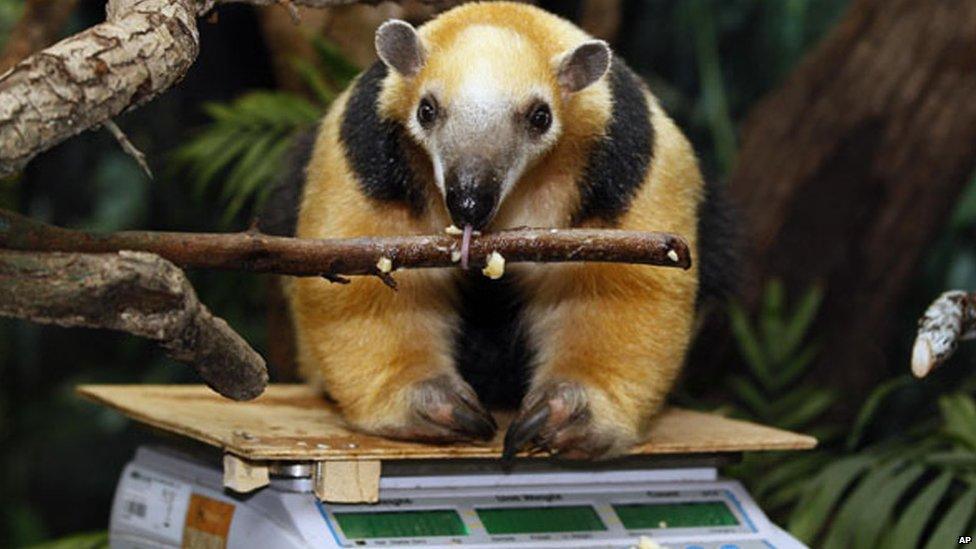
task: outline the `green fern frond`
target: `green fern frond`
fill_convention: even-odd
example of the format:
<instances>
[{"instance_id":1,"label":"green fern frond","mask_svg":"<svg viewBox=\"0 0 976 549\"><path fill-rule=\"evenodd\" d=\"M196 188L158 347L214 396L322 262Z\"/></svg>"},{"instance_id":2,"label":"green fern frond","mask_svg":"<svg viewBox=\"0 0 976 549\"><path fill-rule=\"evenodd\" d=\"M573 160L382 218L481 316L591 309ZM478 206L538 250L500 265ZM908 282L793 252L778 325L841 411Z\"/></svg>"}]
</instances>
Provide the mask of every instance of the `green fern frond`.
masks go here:
<instances>
[{"instance_id":1,"label":"green fern frond","mask_svg":"<svg viewBox=\"0 0 976 549\"><path fill-rule=\"evenodd\" d=\"M874 463L877 457L869 453L865 453L835 460L826 467L807 484L796 505L796 509L803 512L793 512L788 524L789 531L800 539L809 543L827 522L833 509L841 499L846 490Z\"/></svg>"},{"instance_id":2,"label":"green fern frond","mask_svg":"<svg viewBox=\"0 0 976 549\"><path fill-rule=\"evenodd\" d=\"M918 493L904 509L902 515L896 522L886 539L887 546L893 549L914 549L919 546L920 539L927 524L935 512L937 506L944 496L952 480L952 474L945 471Z\"/></svg>"},{"instance_id":3,"label":"green fern frond","mask_svg":"<svg viewBox=\"0 0 976 549\"><path fill-rule=\"evenodd\" d=\"M348 86L361 70L345 58L337 47L322 37L316 36L311 39L312 46L316 53L317 61L313 62L302 58L292 60L292 67L298 74L303 82L323 106L327 106L337 97L340 92Z\"/></svg>"},{"instance_id":4,"label":"green fern frond","mask_svg":"<svg viewBox=\"0 0 976 549\"><path fill-rule=\"evenodd\" d=\"M924 549L936 549L949 546L956 546L960 535L971 533L971 530L967 530L967 526L976 511L976 487L971 487L954 501L952 505L939 522Z\"/></svg>"},{"instance_id":5,"label":"green fern frond","mask_svg":"<svg viewBox=\"0 0 976 549\"><path fill-rule=\"evenodd\" d=\"M944 429L946 434L970 450L976 453L976 401L967 395L956 394L943 396L938 400L944 422Z\"/></svg>"},{"instance_id":6,"label":"green fern frond","mask_svg":"<svg viewBox=\"0 0 976 549\"><path fill-rule=\"evenodd\" d=\"M838 398L836 391L819 386L801 383L816 358L818 347L810 341L808 331L819 307L821 292L820 288L811 288L792 308L788 302L785 289L780 281L772 281L765 289L758 314L752 319L741 304L732 303L728 311L732 332L747 369L746 374L730 376L725 383L734 397L736 415L782 428L816 433L820 436L835 436L840 430L821 419ZM745 482L763 507L769 511L789 508L801 495L807 479L826 465L829 456L822 452L802 453L767 453L746 456L741 464L728 468L727 473Z\"/></svg>"},{"instance_id":7,"label":"green fern frond","mask_svg":"<svg viewBox=\"0 0 976 549\"><path fill-rule=\"evenodd\" d=\"M213 187L219 186L219 200L224 206L220 223L227 227L247 205L258 208L271 188L271 183L280 170L292 138L298 133L313 126L323 115L327 107L357 74L358 68L346 61L335 47L318 36L311 41L317 55L317 62L297 61L293 65L313 94L316 102L310 101L299 95L280 91L251 91L227 103L208 103L202 108L211 121L172 154L175 169L190 177L195 198L201 201Z\"/></svg>"},{"instance_id":8,"label":"green fern frond","mask_svg":"<svg viewBox=\"0 0 976 549\"><path fill-rule=\"evenodd\" d=\"M312 45L317 54L323 73L328 75L342 88L349 84L356 76L361 71L358 67L343 56L338 47L321 36L317 36L312 39Z\"/></svg>"},{"instance_id":9,"label":"green fern frond","mask_svg":"<svg viewBox=\"0 0 976 549\"><path fill-rule=\"evenodd\" d=\"M848 450L853 450L859 446L869 425L874 419L883 402L891 395L897 391L915 382L911 377L904 375L889 380L876 387L862 405L847 438L846 446Z\"/></svg>"},{"instance_id":10,"label":"green fern frond","mask_svg":"<svg viewBox=\"0 0 976 549\"><path fill-rule=\"evenodd\" d=\"M941 429L912 429L910 436L881 443L838 459L809 480L790 518L789 529L796 536L810 544L827 548L930 548L954 545L959 535L970 535L976 515L976 449L972 445L976 427L976 400L970 395L958 393L940 398ZM860 417L869 417L882 397L878 396L867 403ZM879 388L876 394L889 393L902 382L893 382Z\"/></svg>"},{"instance_id":11,"label":"green fern frond","mask_svg":"<svg viewBox=\"0 0 976 549\"><path fill-rule=\"evenodd\" d=\"M810 341L808 333L822 300L822 291L816 286L807 291L793 309L788 306L783 284L776 279L767 285L756 321L751 320L743 307L735 302L730 305L729 316L732 331L741 354L749 370L749 376L733 376L727 382L743 409L743 415L778 427L801 430L813 426L815 422L837 399L837 393L829 389L802 385L799 381L805 376L817 355L818 347Z\"/></svg>"},{"instance_id":12,"label":"green fern frond","mask_svg":"<svg viewBox=\"0 0 976 549\"><path fill-rule=\"evenodd\" d=\"M211 123L175 152L173 159L176 168L185 171L192 180L195 195L200 198L222 176L220 199L226 206L222 216L222 225L228 225L249 201L259 199L280 168L290 140L295 133L313 125L323 113L319 108L299 96L278 92L254 91L241 96L228 104L210 103L204 106L204 111L211 119Z\"/></svg>"}]
</instances>

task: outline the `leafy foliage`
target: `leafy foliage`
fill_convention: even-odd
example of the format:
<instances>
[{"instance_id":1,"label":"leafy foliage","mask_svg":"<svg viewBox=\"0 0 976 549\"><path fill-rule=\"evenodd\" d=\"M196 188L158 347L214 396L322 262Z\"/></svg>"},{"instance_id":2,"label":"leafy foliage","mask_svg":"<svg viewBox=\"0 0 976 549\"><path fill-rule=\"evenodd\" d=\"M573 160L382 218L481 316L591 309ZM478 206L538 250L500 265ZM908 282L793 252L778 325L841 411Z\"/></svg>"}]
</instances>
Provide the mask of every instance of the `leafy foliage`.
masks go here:
<instances>
[{"instance_id":1,"label":"leafy foliage","mask_svg":"<svg viewBox=\"0 0 976 549\"><path fill-rule=\"evenodd\" d=\"M345 58L336 46L321 37L314 37L311 43L319 61L318 65L303 59L295 59L292 64L294 68L302 77L306 85L314 95L320 105L327 106L337 97L338 93L349 84L361 70Z\"/></svg>"},{"instance_id":2,"label":"leafy foliage","mask_svg":"<svg viewBox=\"0 0 976 549\"><path fill-rule=\"evenodd\" d=\"M302 98L288 93L257 91L243 95L229 104L209 103L203 108L213 122L201 131L196 137L177 151L173 158L177 166L185 167L195 184L198 197L202 196L209 186L223 175L220 200L226 204L222 219L222 224L229 224L241 210L248 200L257 197L258 202L269 188L268 183L279 169L291 137L297 131L314 123L321 113L316 107Z\"/></svg>"},{"instance_id":3,"label":"leafy foliage","mask_svg":"<svg viewBox=\"0 0 976 549\"><path fill-rule=\"evenodd\" d=\"M318 65L299 59L293 63L314 98L313 102L298 94L282 91L251 91L228 103L208 103L202 108L212 121L175 152L173 159L177 168L186 172L194 182L197 197L201 198L216 181L221 180L219 200L226 205L221 218L223 226L230 224L248 203L258 207L272 187L270 183L279 171L293 136L316 123L329 105L358 72L357 68L344 59L333 46L320 37L315 37L312 42L318 58Z\"/></svg>"},{"instance_id":4,"label":"leafy foliage","mask_svg":"<svg viewBox=\"0 0 976 549\"><path fill-rule=\"evenodd\" d=\"M784 287L781 281L773 280L766 288L757 328L751 325L742 306L733 302L729 312L731 325L738 347L749 369L750 377L736 376L730 379L735 396L745 405L750 416L764 422L787 429L798 429L809 424L836 400L836 395L825 389L821 390L802 388L798 382L807 371L818 350L815 344L807 342L810 325L815 317L822 299L822 290L816 286L807 291L793 310L787 310Z\"/></svg>"},{"instance_id":5,"label":"leafy foliage","mask_svg":"<svg viewBox=\"0 0 976 549\"><path fill-rule=\"evenodd\" d=\"M792 308L787 306L784 285L779 281L772 281L765 289L762 306L755 322L751 322L742 306L734 302L729 309L730 324L737 344L748 370L746 374L732 375L726 382L735 397L734 415L786 429L808 432L823 441L836 437L837 427L819 421L839 396L836 391L811 383L804 382L818 350L817 345L809 341L809 331L822 299L822 290L818 287L811 287ZM760 503L773 514L796 500L806 478L823 466L828 458L821 452L795 453L774 452L746 455L741 463L727 470L730 474L744 480Z\"/></svg>"},{"instance_id":6,"label":"leafy foliage","mask_svg":"<svg viewBox=\"0 0 976 549\"><path fill-rule=\"evenodd\" d=\"M834 549L941 547L956 543L957 537L976 529L976 402L972 395L974 381L938 398L939 420L922 420L910 422L898 437L888 437L865 447L864 442L871 425L889 418L881 416L885 407L901 391L918 383L907 375L895 377L879 385L864 402L844 441L838 441L838 427L824 420L824 414L840 395L811 383L809 367L818 352L816 344L809 342L809 329L823 295L817 287L809 290L787 311L783 286L775 280L766 287L761 308L754 322L737 303L730 307L731 326L749 374L732 376L727 382L736 398L735 414L780 427L818 435L822 448L811 452L751 454L726 472L745 481L765 509L775 516L788 510L788 530L812 546Z\"/></svg>"},{"instance_id":7,"label":"leafy foliage","mask_svg":"<svg viewBox=\"0 0 976 549\"><path fill-rule=\"evenodd\" d=\"M934 548L954 545L958 537L976 529L976 400L969 394L953 393L940 398L941 419L935 429L923 423L914 427L906 438L887 441L836 459L808 481L789 521L789 529L802 540L826 548Z\"/></svg>"}]
</instances>

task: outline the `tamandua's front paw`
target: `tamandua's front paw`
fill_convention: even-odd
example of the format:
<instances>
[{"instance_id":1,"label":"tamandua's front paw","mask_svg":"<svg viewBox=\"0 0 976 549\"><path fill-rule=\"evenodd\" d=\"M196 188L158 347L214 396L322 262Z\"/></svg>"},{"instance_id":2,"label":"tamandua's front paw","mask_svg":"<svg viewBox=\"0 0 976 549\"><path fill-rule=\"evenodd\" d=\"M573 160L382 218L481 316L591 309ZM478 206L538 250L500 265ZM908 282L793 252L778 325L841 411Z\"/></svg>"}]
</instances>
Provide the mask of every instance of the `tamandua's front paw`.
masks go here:
<instances>
[{"instance_id":1,"label":"tamandua's front paw","mask_svg":"<svg viewBox=\"0 0 976 549\"><path fill-rule=\"evenodd\" d=\"M635 429L631 427L636 421L619 421L629 415L625 411L615 410L612 402L602 390L573 381L547 382L531 390L525 397L517 417L508 428L504 441L503 460L509 461L521 450L542 450L567 459L604 459L622 455L637 442L638 436Z\"/></svg>"},{"instance_id":2,"label":"tamandua's front paw","mask_svg":"<svg viewBox=\"0 0 976 549\"><path fill-rule=\"evenodd\" d=\"M393 438L431 442L486 441L494 437L497 426L492 416L481 404L472 388L459 377L445 374L415 383L401 390L398 397L389 396L390 402L380 408L387 411L372 413L365 430Z\"/></svg>"}]
</instances>

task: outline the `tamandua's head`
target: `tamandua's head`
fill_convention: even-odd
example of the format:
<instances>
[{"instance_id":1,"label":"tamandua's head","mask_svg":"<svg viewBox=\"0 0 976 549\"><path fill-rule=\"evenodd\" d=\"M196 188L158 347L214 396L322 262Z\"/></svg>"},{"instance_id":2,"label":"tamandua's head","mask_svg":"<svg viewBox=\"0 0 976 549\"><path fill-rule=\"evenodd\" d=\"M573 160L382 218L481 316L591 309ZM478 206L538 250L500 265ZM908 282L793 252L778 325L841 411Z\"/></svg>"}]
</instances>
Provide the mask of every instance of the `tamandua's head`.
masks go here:
<instances>
[{"instance_id":1,"label":"tamandua's head","mask_svg":"<svg viewBox=\"0 0 976 549\"><path fill-rule=\"evenodd\" d=\"M470 25L455 33L447 43L428 44L411 24L395 19L384 23L375 34L378 57L403 80L407 96L401 121L413 138L429 155L436 185L454 224L459 227L485 228L525 171L559 141L566 115L563 108L569 97L598 81L609 69L611 54L607 43L597 40L586 40L554 55L547 55L523 35L505 27L489 25Z\"/></svg>"}]
</instances>

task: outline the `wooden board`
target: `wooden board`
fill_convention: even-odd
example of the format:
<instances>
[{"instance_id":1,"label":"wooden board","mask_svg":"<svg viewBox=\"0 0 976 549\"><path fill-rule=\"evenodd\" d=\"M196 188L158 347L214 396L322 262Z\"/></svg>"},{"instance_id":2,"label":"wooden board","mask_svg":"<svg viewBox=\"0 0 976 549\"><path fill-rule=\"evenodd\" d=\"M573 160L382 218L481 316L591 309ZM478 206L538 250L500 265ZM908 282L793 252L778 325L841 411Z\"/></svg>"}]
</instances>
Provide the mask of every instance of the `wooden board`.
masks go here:
<instances>
[{"instance_id":1,"label":"wooden board","mask_svg":"<svg viewBox=\"0 0 976 549\"><path fill-rule=\"evenodd\" d=\"M209 444L250 460L381 460L451 458L496 458L500 456L503 434L512 414L495 414L501 427L493 442L482 445L468 444L434 445L396 441L355 432L346 427L336 409L305 385L271 385L261 397L249 402L237 402L223 398L202 385L83 385L76 390L83 397L117 410L136 421ZM711 414L670 407L660 414L651 427L647 442L634 448L632 454L676 454L808 449L816 446L816 438Z\"/></svg>"}]
</instances>

